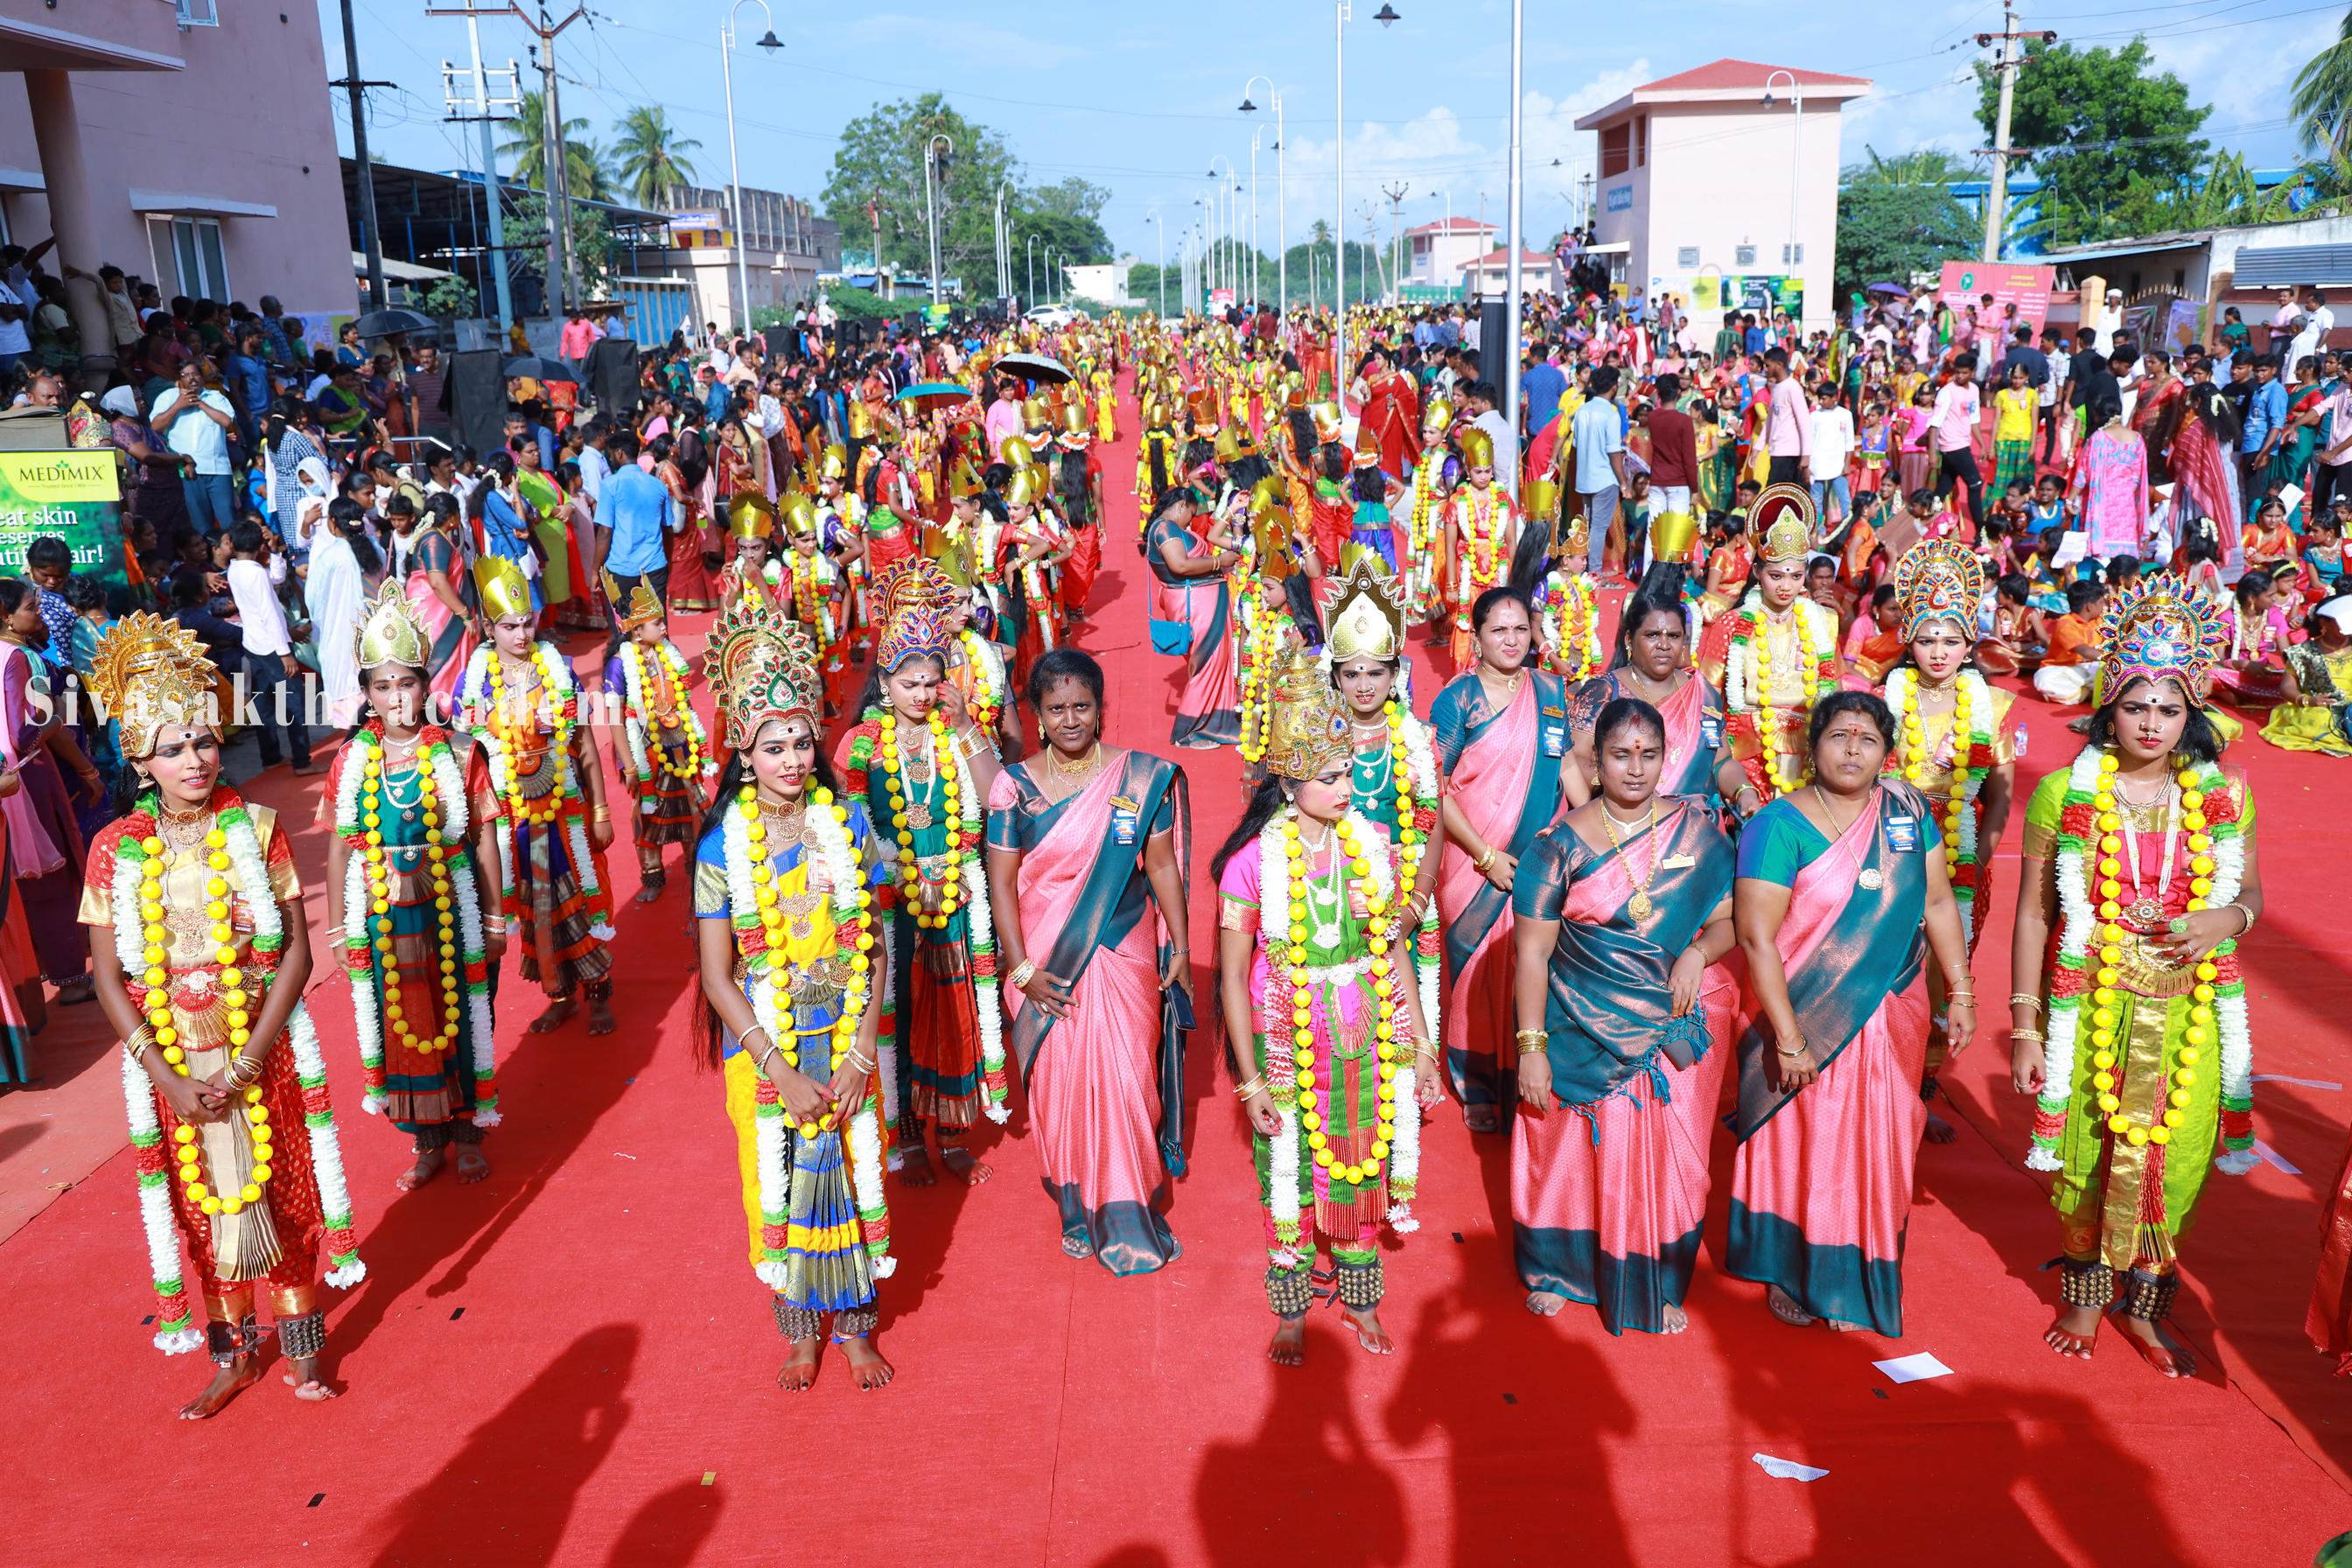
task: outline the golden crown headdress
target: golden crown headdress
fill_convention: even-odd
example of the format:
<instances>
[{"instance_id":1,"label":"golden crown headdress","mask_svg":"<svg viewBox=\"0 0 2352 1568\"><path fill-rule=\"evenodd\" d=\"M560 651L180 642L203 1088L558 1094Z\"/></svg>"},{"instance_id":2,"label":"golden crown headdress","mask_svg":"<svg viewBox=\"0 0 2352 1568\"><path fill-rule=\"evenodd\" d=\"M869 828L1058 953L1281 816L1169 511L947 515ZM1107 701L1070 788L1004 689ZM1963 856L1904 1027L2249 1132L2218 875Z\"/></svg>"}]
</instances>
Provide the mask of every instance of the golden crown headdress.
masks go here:
<instances>
[{"instance_id":1,"label":"golden crown headdress","mask_svg":"<svg viewBox=\"0 0 2352 1568\"><path fill-rule=\"evenodd\" d=\"M740 750L750 745L766 723L793 717L805 718L814 731L823 728L819 713L823 692L815 647L806 629L790 616L789 607L755 574L722 609L709 634L704 666L705 676L716 697L726 746Z\"/></svg>"},{"instance_id":2,"label":"golden crown headdress","mask_svg":"<svg viewBox=\"0 0 2352 1568\"><path fill-rule=\"evenodd\" d=\"M2103 621L2097 701L2109 702L2135 679L2145 678L2155 683L2175 679L2192 700L2202 700L2211 671L2226 652L2230 636L2227 612L2174 573L2149 575L2111 595Z\"/></svg>"},{"instance_id":3,"label":"golden crown headdress","mask_svg":"<svg viewBox=\"0 0 2352 1568\"><path fill-rule=\"evenodd\" d=\"M475 564L475 579L484 616L492 621L511 617L529 617L536 616L530 583L515 561L497 554L483 554Z\"/></svg>"},{"instance_id":4,"label":"golden crown headdress","mask_svg":"<svg viewBox=\"0 0 2352 1568\"><path fill-rule=\"evenodd\" d=\"M848 478L848 462L846 447L841 443L828 444L823 449L818 467L819 476L823 479L845 480Z\"/></svg>"},{"instance_id":5,"label":"golden crown headdress","mask_svg":"<svg viewBox=\"0 0 2352 1568\"><path fill-rule=\"evenodd\" d=\"M1956 621L1972 642L1979 605L1984 591L1984 569L1973 552L1953 540L1936 540L1920 542L1906 552L1896 565L1894 582L1902 617L1901 638L1907 643L1918 637L1928 622L1939 618Z\"/></svg>"},{"instance_id":6,"label":"golden crown headdress","mask_svg":"<svg viewBox=\"0 0 2352 1568\"><path fill-rule=\"evenodd\" d=\"M666 606L648 584L640 579L625 597L613 574L608 569L600 574L606 600L613 609L624 634L667 615Z\"/></svg>"},{"instance_id":7,"label":"golden crown headdress","mask_svg":"<svg viewBox=\"0 0 2352 1568\"><path fill-rule=\"evenodd\" d=\"M884 567L874 574L873 588L881 610L882 627L877 648L877 667L887 675L896 671L910 659L920 656L940 658L944 664L948 637L932 574L922 568L927 564L943 579L944 575L929 558L918 557Z\"/></svg>"},{"instance_id":8,"label":"golden crown headdress","mask_svg":"<svg viewBox=\"0 0 2352 1568\"><path fill-rule=\"evenodd\" d=\"M1440 435L1451 426L1454 416L1454 410L1450 400L1443 396L1433 397L1424 406L1422 420L1423 432L1429 436Z\"/></svg>"},{"instance_id":9,"label":"golden crown headdress","mask_svg":"<svg viewBox=\"0 0 2352 1568\"><path fill-rule=\"evenodd\" d=\"M1748 525L1761 561L1768 563L1804 559L1811 551L1817 510L1809 487L1784 482L1767 486L1751 507Z\"/></svg>"},{"instance_id":10,"label":"golden crown headdress","mask_svg":"<svg viewBox=\"0 0 2352 1568\"><path fill-rule=\"evenodd\" d=\"M399 578L390 578L366 610L356 633L355 643L358 668L362 671L388 663L418 669L428 669L431 640L410 605Z\"/></svg>"},{"instance_id":11,"label":"golden crown headdress","mask_svg":"<svg viewBox=\"0 0 2352 1568\"><path fill-rule=\"evenodd\" d=\"M1402 656L1405 632L1405 618L1397 584L1380 570L1377 556L1368 551L1357 556L1341 579L1329 620L1327 645L1334 668L1355 658L1391 661Z\"/></svg>"},{"instance_id":12,"label":"golden crown headdress","mask_svg":"<svg viewBox=\"0 0 2352 1568\"><path fill-rule=\"evenodd\" d=\"M730 531L737 539L769 537L772 532L778 508L758 490L739 491L725 502Z\"/></svg>"},{"instance_id":13,"label":"golden crown headdress","mask_svg":"<svg viewBox=\"0 0 2352 1568\"><path fill-rule=\"evenodd\" d=\"M1311 779L1340 764L1353 764L1354 750L1350 723L1342 698L1315 663L1296 649L1271 682L1268 700L1270 711L1265 765L1272 774L1296 782Z\"/></svg>"},{"instance_id":14,"label":"golden crown headdress","mask_svg":"<svg viewBox=\"0 0 2352 1568\"><path fill-rule=\"evenodd\" d=\"M1491 468L1494 464L1494 445L1491 434L1474 425L1463 426L1459 434L1459 445L1465 468L1487 467Z\"/></svg>"},{"instance_id":15,"label":"golden crown headdress","mask_svg":"<svg viewBox=\"0 0 2352 1568\"><path fill-rule=\"evenodd\" d=\"M194 725L218 732L217 675L194 631L176 621L141 612L123 618L101 637L93 657L89 689L107 715L119 721L121 749L125 756L139 758L152 755L155 731L163 725Z\"/></svg>"},{"instance_id":16,"label":"golden crown headdress","mask_svg":"<svg viewBox=\"0 0 2352 1568\"><path fill-rule=\"evenodd\" d=\"M1042 467L1034 465L1016 468L1007 484L1003 497L1007 506L1034 505L1048 493L1046 476Z\"/></svg>"}]
</instances>

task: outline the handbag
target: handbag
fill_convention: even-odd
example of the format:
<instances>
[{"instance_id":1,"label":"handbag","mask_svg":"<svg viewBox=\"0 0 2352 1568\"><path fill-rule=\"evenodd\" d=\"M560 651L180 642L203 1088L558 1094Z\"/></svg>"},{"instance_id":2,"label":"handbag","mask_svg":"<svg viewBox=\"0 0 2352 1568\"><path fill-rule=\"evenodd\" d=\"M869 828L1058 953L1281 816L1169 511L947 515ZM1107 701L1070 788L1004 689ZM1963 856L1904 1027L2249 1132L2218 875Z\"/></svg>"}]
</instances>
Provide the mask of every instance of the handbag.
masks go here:
<instances>
[{"instance_id":1,"label":"handbag","mask_svg":"<svg viewBox=\"0 0 2352 1568\"><path fill-rule=\"evenodd\" d=\"M1151 644L1156 653L1166 655L1190 655L1194 629L1189 617L1189 604L1192 585L1188 581L1183 589L1187 609L1187 618L1181 620L1165 620L1154 617L1147 619Z\"/></svg>"}]
</instances>

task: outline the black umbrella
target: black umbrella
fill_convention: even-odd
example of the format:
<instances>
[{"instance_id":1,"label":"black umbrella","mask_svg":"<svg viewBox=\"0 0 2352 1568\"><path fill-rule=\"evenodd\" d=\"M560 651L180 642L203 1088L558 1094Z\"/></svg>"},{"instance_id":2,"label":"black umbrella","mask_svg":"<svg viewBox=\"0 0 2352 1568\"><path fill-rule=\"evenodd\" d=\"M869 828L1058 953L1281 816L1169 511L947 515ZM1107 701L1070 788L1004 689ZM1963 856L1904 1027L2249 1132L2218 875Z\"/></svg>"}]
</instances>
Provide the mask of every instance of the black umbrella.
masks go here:
<instances>
[{"instance_id":1,"label":"black umbrella","mask_svg":"<svg viewBox=\"0 0 2352 1568\"><path fill-rule=\"evenodd\" d=\"M1074 380L1074 373L1058 361L1048 356L1024 353L1005 355L994 362L992 370L1017 375L1040 384L1057 384Z\"/></svg>"},{"instance_id":2,"label":"black umbrella","mask_svg":"<svg viewBox=\"0 0 2352 1568\"><path fill-rule=\"evenodd\" d=\"M522 378L578 384L583 380L581 373L565 360L531 355L523 355L506 360L501 366L501 375L508 379Z\"/></svg>"},{"instance_id":3,"label":"black umbrella","mask_svg":"<svg viewBox=\"0 0 2352 1568\"><path fill-rule=\"evenodd\" d=\"M390 308L362 314L354 323L360 335L364 338L377 338L394 334L433 331L436 325L432 319L416 311L402 308Z\"/></svg>"}]
</instances>

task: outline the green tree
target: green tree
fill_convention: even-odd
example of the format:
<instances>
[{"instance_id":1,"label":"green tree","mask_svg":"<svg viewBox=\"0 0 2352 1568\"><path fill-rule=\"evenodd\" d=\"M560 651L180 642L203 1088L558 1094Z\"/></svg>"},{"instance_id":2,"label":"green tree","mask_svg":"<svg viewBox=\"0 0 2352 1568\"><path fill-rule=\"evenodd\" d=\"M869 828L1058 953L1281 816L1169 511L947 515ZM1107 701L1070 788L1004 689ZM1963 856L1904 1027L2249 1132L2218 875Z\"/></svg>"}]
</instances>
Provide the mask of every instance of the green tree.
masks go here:
<instances>
[{"instance_id":1,"label":"green tree","mask_svg":"<svg viewBox=\"0 0 2352 1568\"><path fill-rule=\"evenodd\" d=\"M573 263L587 298L602 296L612 274L615 242L606 214L599 208L575 204L571 209ZM550 227L545 195L533 192L516 195L504 230L509 249L523 258L525 266L543 270Z\"/></svg>"},{"instance_id":2,"label":"green tree","mask_svg":"<svg viewBox=\"0 0 2352 1568\"><path fill-rule=\"evenodd\" d=\"M2190 194L2210 146L2196 134L2211 113L2210 106L2190 107L2188 86L2171 72L2154 73L2146 40L2137 37L2118 50L2028 41L2013 90L2011 145L2028 150L2032 170L2042 180L2036 231L2053 243L2075 244L2122 237L2166 226L2173 205ZM1979 118L1989 137L1994 131L2000 93L1997 74L1980 65Z\"/></svg>"},{"instance_id":3,"label":"green tree","mask_svg":"<svg viewBox=\"0 0 2352 1568\"><path fill-rule=\"evenodd\" d=\"M1878 281L1906 282L1911 272L1936 269L1944 260L1975 257L1981 243L1981 225L1951 193L1953 183L1976 177L1970 167L1942 151L1922 150L1888 159L1865 147L1866 162L1842 170L1839 193L1835 296L1841 299Z\"/></svg>"},{"instance_id":4,"label":"green tree","mask_svg":"<svg viewBox=\"0 0 2352 1568\"><path fill-rule=\"evenodd\" d=\"M613 152L616 172L625 190L640 208L659 208L670 185L694 184L696 168L685 154L702 146L698 140L682 137L667 121L665 108L656 105L633 107L624 118Z\"/></svg>"},{"instance_id":5,"label":"green tree","mask_svg":"<svg viewBox=\"0 0 2352 1568\"><path fill-rule=\"evenodd\" d=\"M513 126L514 135L497 149L515 159L511 180L536 189L544 189L544 101L539 91L521 92ZM565 121L561 132L565 170L572 196L594 200L614 199L604 152L585 134L590 124L584 118Z\"/></svg>"},{"instance_id":6,"label":"green tree","mask_svg":"<svg viewBox=\"0 0 2352 1568\"><path fill-rule=\"evenodd\" d=\"M945 134L953 143L929 195L941 224L941 276L961 279L968 297L992 295L996 279L994 228L998 193L1005 184L1004 209L1015 289L1024 291L1031 251L1040 267L1039 295L1046 293L1042 271L1048 245L1057 261L1108 262L1113 254L1098 216L1110 193L1082 179L1030 188L1000 132L961 116L938 92L877 107L844 128L822 198L825 214L842 226L845 252L860 255L872 245L879 224L879 263L916 276L929 269L924 149L934 135Z\"/></svg>"},{"instance_id":7,"label":"green tree","mask_svg":"<svg viewBox=\"0 0 2352 1568\"><path fill-rule=\"evenodd\" d=\"M2295 79L2290 111L2296 120L2305 148L2352 156L2352 9L2347 9L2336 39L2304 66Z\"/></svg>"}]
</instances>

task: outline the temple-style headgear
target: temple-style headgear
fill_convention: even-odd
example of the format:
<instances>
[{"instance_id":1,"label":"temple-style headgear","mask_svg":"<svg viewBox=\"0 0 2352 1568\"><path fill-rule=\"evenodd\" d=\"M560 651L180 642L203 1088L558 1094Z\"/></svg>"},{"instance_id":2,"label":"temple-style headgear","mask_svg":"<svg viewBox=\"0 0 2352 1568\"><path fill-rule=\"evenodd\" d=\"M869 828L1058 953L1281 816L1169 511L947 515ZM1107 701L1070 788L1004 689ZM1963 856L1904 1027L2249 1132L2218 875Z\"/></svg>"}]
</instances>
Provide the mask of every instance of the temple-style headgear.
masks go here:
<instances>
[{"instance_id":1,"label":"temple-style headgear","mask_svg":"<svg viewBox=\"0 0 2352 1568\"><path fill-rule=\"evenodd\" d=\"M1322 402L1311 405L1308 411L1318 443L1327 444L1338 440L1343 430L1343 417L1339 405L1336 402Z\"/></svg>"},{"instance_id":2,"label":"temple-style headgear","mask_svg":"<svg viewBox=\"0 0 2352 1568\"><path fill-rule=\"evenodd\" d=\"M864 440L875 437L877 433L878 423L872 406L860 399L854 398L849 401L847 411L848 435L851 439Z\"/></svg>"},{"instance_id":3,"label":"temple-style headgear","mask_svg":"<svg viewBox=\"0 0 2352 1568\"><path fill-rule=\"evenodd\" d=\"M495 554L485 554L478 558L475 566L475 579L484 614L489 620L536 616L529 581L513 560Z\"/></svg>"},{"instance_id":4,"label":"temple-style headgear","mask_svg":"<svg viewBox=\"0 0 2352 1568\"><path fill-rule=\"evenodd\" d=\"M1189 399L1189 410L1193 434L1198 437L1214 433L1219 427L1214 393L1206 389L1192 393Z\"/></svg>"},{"instance_id":5,"label":"temple-style headgear","mask_svg":"<svg viewBox=\"0 0 2352 1568\"><path fill-rule=\"evenodd\" d=\"M155 731L166 725L192 725L220 733L215 685L217 674L194 632L178 622L142 612L124 617L101 637L94 654L89 689L106 714L119 721L121 752L127 757L143 758L153 754Z\"/></svg>"},{"instance_id":6,"label":"temple-style headgear","mask_svg":"<svg viewBox=\"0 0 2352 1568\"><path fill-rule=\"evenodd\" d=\"M2226 652L2229 641L2228 612L2172 573L2146 575L2137 583L2116 591L2110 599L2103 620L2097 700L2102 704L2110 701L2136 679L2176 679L2191 701L2202 700L2211 670Z\"/></svg>"},{"instance_id":7,"label":"temple-style headgear","mask_svg":"<svg viewBox=\"0 0 2352 1568\"><path fill-rule=\"evenodd\" d=\"M1748 531L1756 541L1760 561L1769 563L1805 559L1811 552L1817 511L1809 488L1786 482L1767 486L1750 508Z\"/></svg>"},{"instance_id":8,"label":"temple-style headgear","mask_svg":"<svg viewBox=\"0 0 2352 1568\"><path fill-rule=\"evenodd\" d=\"M882 611L883 624L877 649L877 664L884 675L893 674L910 659L923 656L946 660L948 637L931 580L913 561L900 561L874 572L873 589Z\"/></svg>"},{"instance_id":9,"label":"temple-style headgear","mask_svg":"<svg viewBox=\"0 0 2352 1568\"><path fill-rule=\"evenodd\" d=\"M363 671L387 663L418 669L428 669L431 639L411 608L399 578L388 578L377 597L366 606L355 637L358 668Z\"/></svg>"},{"instance_id":10,"label":"temple-style headgear","mask_svg":"<svg viewBox=\"0 0 2352 1568\"><path fill-rule=\"evenodd\" d=\"M999 460L1015 471L1033 466L1034 462L1034 448L1024 437L1013 436L1004 439L999 452Z\"/></svg>"},{"instance_id":11,"label":"temple-style headgear","mask_svg":"<svg viewBox=\"0 0 2352 1568\"><path fill-rule=\"evenodd\" d=\"M1234 423L1219 429L1214 441L1214 454L1218 463L1229 465L1257 451L1246 425Z\"/></svg>"},{"instance_id":12,"label":"temple-style headgear","mask_svg":"<svg viewBox=\"0 0 2352 1568\"><path fill-rule=\"evenodd\" d=\"M1034 430L1049 430L1054 423L1052 407L1044 394L1035 394L1024 400L1022 406L1022 416L1024 427Z\"/></svg>"},{"instance_id":13,"label":"temple-style headgear","mask_svg":"<svg viewBox=\"0 0 2352 1568\"><path fill-rule=\"evenodd\" d=\"M1299 570L1291 547L1293 519L1288 508L1278 504L1252 511L1250 525L1254 544L1255 575L1266 582L1281 584Z\"/></svg>"},{"instance_id":14,"label":"temple-style headgear","mask_svg":"<svg viewBox=\"0 0 2352 1568\"><path fill-rule=\"evenodd\" d=\"M723 742L731 749L746 748L768 722L793 717L803 718L814 732L823 729L819 710L824 687L816 668L816 651L806 629L790 616L789 607L756 574L746 581L743 591L724 605L709 634L704 668L723 721Z\"/></svg>"},{"instance_id":15,"label":"temple-style headgear","mask_svg":"<svg viewBox=\"0 0 2352 1568\"><path fill-rule=\"evenodd\" d=\"M1271 774L1295 782L1311 779L1337 766L1352 765L1354 750L1350 721L1342 698L1314 661L1297 649L1271 681L1268 700L1271 712L1265 763Z\"/></svg>"},{"instance_id":16,"label":"temple-style headgear","mask_svg":"<svg viewBox=\"0 0 2352 1568\"><path fill-rule=\"evenodd\" d=\"M819 523L814 501L805 494L792 493L780 498L776 510L776 518L787 535L792 536L815 532Z\"/></svg>"},{"instance_id":17,"label":"temple-style headgear","mask_svg":"<svg viewBox=\"0 0 2352 1568\"><path fill-rule=\"evenodd\" d=\"M1093 433L1090 421L1082 400L1074 398L1065 404L1062 412L1060 439L1064 442L1090 440Z\"/></svg>"},{"instance_id":18,"label":"temple-style headgear","mask_svg":"<svg viewBox=\"0 0 2352 1568\"><path fill-rule=\"evenodd\" d=\"M1554 567L1564 569L1573 564L1589 564L1591 520L1580 510L1573 516L1566 515L1570 509L1558 507L1552 527L1552 554Z\"/></svg>"},{"instance_id":19,"label":"temple-style headgear","mask_svg":"<svg viewBox=\"0 0 2352 1568\"><path fill-rule=\"evenodd\" d=\"M1530 523L1552 524L1559 510L1560 496L1559 485L1549 471L1542 477L1529 479L1522 489L1521 508L1524 518Z\"/></svg>"},{"instance_id":20,"label":"temple-style headgear","mask_svg":"<svg viewBox=\"0 0 2352 1568\"><path fill-rule=\"evenodd\" d=\"M947 490L950 499L968 499L979 497L984 488L981 474L969 457L959 456L949 468Z\"/></svg>"},{"instance_id":21,"label":"temple-style headgear","mask_svg":"<svg viewBox=\"0 0 2352 1568\"><path fill-rule=\"evenodd\" d=\"M838 443L826 445L823 449L818 470L821 478L845 481L848 476L848 463L846 447Z\"/></svg>"},{"instance_id":22,"label":"temple-style headgear","mask_svg":"<svg viewBox=\"0 0 2352 1568\"><path fill-rule=\"evenodd\" d=\"M1449 400L1442 396L1432 397L1424 407L1422 420L1423 434L1433 437L1442 434L1451 426L1454 416L1454 409Z\"/></svg>"},{"instance_id":23,"label":"temple-style headgear","mask_svg":"<svg viewBox=\"0 0 2352 1568\"><path fill-rule=\"evenodd\" d=\"M1048 493L1049 489L1045 472L1041 467L1029 465L1017 468L1006 486L1003 498L1007 505L1034 505Z\"/></svg>"},{"instance_id":24,"label":"temple-style headgear","mask_svg":"<svg viewBox=\"0 0 2352 1568\"><path fill-rule=\"evenodd\" d=\"M725 502L730 532L737 539L767 538L772 534L777 508L759 491L739 491Z\"/></svg>"},{"instance_id":25,"label":"temple-style headgear","mask_svg":"<svg viewBox=\"0 0 2352 1568\"><path fill-rule=\"evenodd\" d=\"M1352 466L1357 468L1378 468L1382 459L1381 443L1379 433L1368 420L1360 424Z\"/></svg>"},{"instance_id":26,"label":"temple-style headgear","mask_svg":"<svg viewBox=\"0 0 2352 1568\"><path fill-rule=\"evenodd\" d=\"M1973 552L1953 540L1934 540L1918 543L1906 552L1896 565L1894 580L1902 618L1901 639L1907 644L1921 635L1928 622L1941 618L1958 623L1965 637L1973 642L1979 606L1984 589L1984 569Z\"/></svg>"},{"instance_id":27,"label":"temple-style headgear","mask_svg":"<svg viewBox=\"0 0 2352 1568\"><path fill-rule=\"evenodd\" d=\"M1390 661L1401 657L1404 645L1405 617L1397 584L1379 569L1377 555L1366 551L1353 561L1340 582L1336 601L1329 615L1327 645L1333 667L1357 658Z\"/></svg>"},{"instance_id":28,"label":"temple-style headgear","mask_svg":"<svg viewBox=\"0 0 2352 1568\"><path fill-rule=\"evenodd\" d=\"M1486 430L1472 425L1464 426L1459 435L1460 449L1466 467L1494 467L1494 447L1492 436Z\"/></svg>"},{"instance_id":29,"label":"temple-style headgear","mask_svg":"<svg viewBox=\"0 0 2352 1568\"><path fill-rule=\"evenodd\" d=\"M667 615L666 607L660 598L645 581L639 580L624 598L617 579L607 570L601 574L605 597L613 608L621 629L625 634Z\"/></svg>"}]
</instances>

